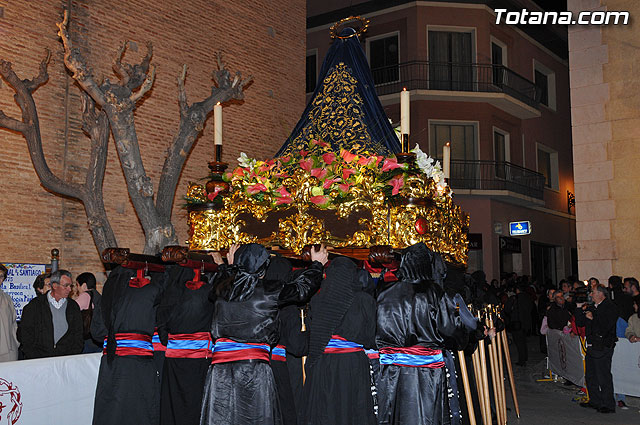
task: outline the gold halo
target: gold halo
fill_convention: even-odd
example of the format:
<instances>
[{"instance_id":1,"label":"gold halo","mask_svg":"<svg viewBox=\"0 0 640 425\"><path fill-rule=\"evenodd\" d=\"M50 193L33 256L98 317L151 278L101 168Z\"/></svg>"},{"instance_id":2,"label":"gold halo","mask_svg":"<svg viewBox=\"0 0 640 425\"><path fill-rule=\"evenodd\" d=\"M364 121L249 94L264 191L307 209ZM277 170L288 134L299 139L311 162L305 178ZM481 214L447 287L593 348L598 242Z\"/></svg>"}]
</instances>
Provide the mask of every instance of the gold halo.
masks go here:
<instances>
[{"instance_id":1,"label":"gold halo","mask_svg":"<svg viewBox=\"0 0 640 425\"><path fill-rule=\"evenodd\" d=\"M350 16L342 19L330 27L330 34L332 39L345 39L360 35L366 31L371 20L358 16ZM353 21L357 21L360 25L360 28L355 29L355 33L351 34L347 36L340 36L339 34L344 24L348 23Z\"/></svg>"}]
</instances>

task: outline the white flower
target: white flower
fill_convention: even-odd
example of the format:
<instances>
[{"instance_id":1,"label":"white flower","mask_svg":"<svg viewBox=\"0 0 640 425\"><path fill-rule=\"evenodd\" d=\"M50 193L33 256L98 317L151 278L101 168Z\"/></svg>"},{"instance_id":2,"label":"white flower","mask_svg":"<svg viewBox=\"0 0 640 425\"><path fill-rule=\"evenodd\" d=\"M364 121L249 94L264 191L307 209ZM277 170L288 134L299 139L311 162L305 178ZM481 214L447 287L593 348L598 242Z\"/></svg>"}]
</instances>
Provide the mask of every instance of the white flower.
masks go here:
<instances>
[{"instance_id":1,"label":"white flower","mask_svg":"<svg viewBox=\"0 0 640 425\"><path fill-rule=\"evenodd\" d=\"M416 144L415 148L411 150L416 154L416 163L419 169L425 174L429 176L433 173L433 164L434 160L421 150L418 144Z\"/></svg>"},{"instance_id":2,"label":"white flower","mask_svg":"<svg viewBox=\"0 0 640 425\"><path fill-rule=\"evenodd\" d=\"M241 152L239 159L238 157L237 159L240 166L244 168L252 168L256 165L256 160L248 157L244 152Z\"/></svg>"}]
</instances>

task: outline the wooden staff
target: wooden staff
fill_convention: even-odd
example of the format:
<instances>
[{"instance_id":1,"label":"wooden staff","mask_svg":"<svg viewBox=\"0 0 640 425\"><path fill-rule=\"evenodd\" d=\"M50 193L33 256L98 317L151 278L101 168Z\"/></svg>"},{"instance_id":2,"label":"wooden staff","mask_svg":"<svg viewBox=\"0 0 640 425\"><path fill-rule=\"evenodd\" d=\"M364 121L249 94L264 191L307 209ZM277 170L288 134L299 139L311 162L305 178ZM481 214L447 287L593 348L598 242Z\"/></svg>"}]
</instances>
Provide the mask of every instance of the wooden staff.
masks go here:
<instances>
[{"instance_id":1,"label":"wooden staff","mask_svg":"<svg viewBox=\"0 0 640 425\"><path fill-rule=\"evenodd\" d=\"M497 348L498 363L499 373L499 383L500 397L503 417L505 425L507 422L507 418L506 399L504 383L504 366L502 354L502 342L501 338L497 333L495 340L497 344L496 348Z\"/></svg>"},{"instance_id":2,"label":"wooden staff","mask_svg":"<svg viewBox=\"0 0 640 425\"><path fill-rule=\"evenodd\" d=\"M503 425L506 421L502 414L502 410L499 386L499 376L496 343L496 339L495 337L489 346L489 352L491 368L492 384L494 395L494 402L498 425ZM491 316L491 310L489 310L486 318L486 322L489 329L493 328L493 320Z\"/></svg>"},{"instance_id":3,"label":"wooden staff","mask_svg":"<svg viewBox=\"0 0 640 425\"><path fill-rule=\"evenodd\" d=\"M489 391L488 378L486 366L486 356L484 340L480 339L478 346L478 349L480 353L480 362L481 374L483 389L485 396L484 398L485 408L488 424L491 425L492 421L492 417L490 408ZM478 319L480 316L478 313Z\"/></svg>"},{"instance_id":4,"label":"wooden staff","mask_svg":"<svg viewBox=\"0 0 640 425\"><path fill-rule=\"evenodd\" d=\"M301 326L301 331L304 332L306 331L304 308L300 308ZM306 380L306 376L305 367L307 356L303 356L302 359L302 368L303 386Z\"/></svg>"},{"instance_id":5,"label":"wooden staff","mask_svg":"<svg viewBox=\"0 0 640 425\"><path fill-rule=\"evenodd\" d=\"M483 381L481 375L480 359L479 350L479 346L472 355L472 361L474 369L474 374L479 403L483 425L492 425L487 420L485 405L484 400L484 390Z\"/></svg>"},{"instance_id":6,"label":"wooden staff","mask_svg":"<svg viewBox=\"0 0 640 425\"><path fill-rule=\"evenodd\" d=\"M461 349L457 352L459 357L461 376L462 374L463 385L467 407L467 413L469 417L470 425L476 425L475 415L473 403L468 376L468 375L464 353Z\"/></svg>"},{"instance_id":7,"label":"wooden staff","mask_svg":"<svg viewBox=\"0 0 640 425\"><path fill-rule=\"evenodd\" d=\"M506 332L502 330L501 335L507 368L509 373L509 377L512 395L516 412L517 418L520 418L520 412L516 392L514 380L513 370L511 362L510 352L508 346Z\"/></svg>"}]
</instances>

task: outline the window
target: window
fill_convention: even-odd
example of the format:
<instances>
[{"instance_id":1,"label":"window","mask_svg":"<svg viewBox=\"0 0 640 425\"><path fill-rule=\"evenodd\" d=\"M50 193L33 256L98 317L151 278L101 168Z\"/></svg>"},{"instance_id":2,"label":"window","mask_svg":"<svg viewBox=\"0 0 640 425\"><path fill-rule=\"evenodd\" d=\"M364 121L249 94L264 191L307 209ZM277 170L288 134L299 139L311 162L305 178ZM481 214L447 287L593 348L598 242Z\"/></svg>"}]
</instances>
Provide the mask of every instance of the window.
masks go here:
<instances>
[{"instance_id":1,"label":"window","mask_svg":"<svg viewBox=\"0 0 640 425\"><path fill-rule=\"evenodd\" d=\"M438 31L428 30L428 37L429 69L429 88L437 90L460 90L471 91L473 88L473 67L472 63L473 51L473 38L471 32L458 32Z\"/></svg>"},{"instance_id":2,"label":"window","mask_svg":"<svg viewBox=\"0 0 640 425\"><path fill-rule=\"evenodd\" d=\"M317 52L308 53L306 57L306 93L311 93L315 91L317 80Z\"/></svg>"},{"instance_id":3,"label":"window","mask_svg":"<svg viewBox=\"0 0 640 425\"><path fill-rule=\"evenodd\" d=\"M556 94L555 73L551 70L540 63L534 60L534 81L536 89L536 98L539 102L539 103L548 107L553 110L556 110Z\"/></svg>"},{"instance_id":4,"label":"window","mask_svg":"<svg viewBox=\"0 0 640 425\"><path fill-rule=\"evenodd\" d=\"M430 123L430 150L431 156L438 158L442 158L442 151L443 147L447 142L451 142L451 160L458 160L467 161L476 159L476 125L471 123ZM452 173L454 169L452 164Z\"/></svg>"},{"instance_id":5,"label":"window","mask_svg":"<svg viewBox=\"0 0 640 425\"><path fill-rule=\"evenodd\" d=\"M399 47L398 34L393 34L367 40L370 66L375 86L377 85L399 81Z\"/></svg>"},{"instance_id":6,"label":"window","mask_svg":"<svg viewBox=\"0 0 640 425\"><path fill-rule=\"evenodd\" d=\"M505 83L506 75L505 68L507 65L507 46L503 43L491 37L491 52L492 74L492 84L500 88Z\"/></svg>"},{"instance_id":7,"label":"window","mask_svg":"<svg viewBox=\"0 0 640 425\"><path fill-rule=\"evenodd\" d=\"M494 128L493 136L494 140L494 158L496 162L495 167L496 177L504 179L506 178L506 165L505 163L509 161L509 139L508 134L500 130Z\"/></svg>"},{"instance_id":8,"label":"window","mask_svg":"<svg viewBox=\"0 0 640 425\"><path fill-rule=\"evenodd\" d=\"M537 146L537 171L545 177L545 187L556 190L559 190L558 173L558 154L553 150L543 145L539 144Z\"/></svg>"}]
</instances>

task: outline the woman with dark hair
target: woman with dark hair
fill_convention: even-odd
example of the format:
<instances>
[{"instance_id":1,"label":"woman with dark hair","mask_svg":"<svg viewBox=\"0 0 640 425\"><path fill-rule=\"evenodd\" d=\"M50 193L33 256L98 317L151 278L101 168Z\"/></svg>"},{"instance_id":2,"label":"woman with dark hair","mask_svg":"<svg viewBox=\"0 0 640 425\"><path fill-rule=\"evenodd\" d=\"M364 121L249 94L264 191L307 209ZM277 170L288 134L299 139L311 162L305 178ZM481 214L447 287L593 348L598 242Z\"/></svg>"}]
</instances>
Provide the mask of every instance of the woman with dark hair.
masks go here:
<instances>
[{"instance_id":1,"label":"woman with dark hair","mask_svg":"<svg viewBox=\"0 0 640 425\"><path fill-rule=\"evenodd\" d=\"M631 315L628 320L628 326L625 332L625 336L629 341L633 343L640 342L640 295L633 296L633 304L634 314Z\"/></svg>"},{"instance_id":2,"label":"woman with dark hair","mask_svg":"<svg viewBox=\"0 0 640 425\"><path fill-rule=\"evenodd\" d=\"M269 265L269 255L265 248L257 243L238 246L231 246L228 257L230 266L222 267L213 285L212 299L215 305L210 333L215 341L212 362L207 375L200 418L200 425L267 425L282 424L281 416L273 373L269 363L271 349L278 341L278 326L279 304L291 300L302 302L315 292L321 279L322 261L326 262L327 256L326 249L312 250L311 257L314 262L311 267L292 282L288 283L282 280L270 281L264 278Z\"/></svg>"}]
</instances>

